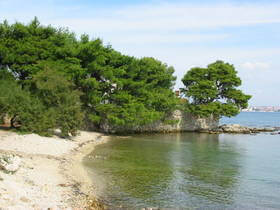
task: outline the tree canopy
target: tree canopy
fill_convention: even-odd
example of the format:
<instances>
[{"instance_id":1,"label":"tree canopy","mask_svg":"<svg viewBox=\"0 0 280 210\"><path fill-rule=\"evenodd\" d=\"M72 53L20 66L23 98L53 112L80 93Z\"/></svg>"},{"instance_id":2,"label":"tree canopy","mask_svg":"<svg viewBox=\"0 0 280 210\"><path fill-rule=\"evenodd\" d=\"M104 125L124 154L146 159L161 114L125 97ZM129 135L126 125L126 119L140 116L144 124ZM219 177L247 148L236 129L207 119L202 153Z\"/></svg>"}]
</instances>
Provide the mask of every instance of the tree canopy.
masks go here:
<instances>
[{"instance_id":1,"label":"tree canopy","mask_svg":"<svg viewBox=\"0 0 280 210\"><path fill-rule=\"evenodd\" d=\"M98 128L105 123L115 126L125 125L130 126L143 125L162 118L169 112L176 108L177 100L172 90L175 80L173 68L153 58L147 57L139 58L123 55L109 46L104 45L100 39L90 39L88 35L82 35L79 39L67 29L42 26L36 17L32 22L26 25L18 22L10 24L6 21L0 24L0 72L9 72L11 79L1 80L2 87L10 90L10 92L0 91L4 97L14 101L8 101L2 100L2 112L13 107L14 110L20 109L24 111L8 111L12 115L17 115L19 129L29 130L33 132L47 133L53 128L61 128L64 133L74 133L81 127L84 116ZM46 119L40 128L40 124L29 125L27 121L37 122L35 118ZM31 108L28 112L30 106L34 106L37 104L40 115ZM13 97L12 92L18 93L25 100Z\"/></svg>"},{"instance_id":2,"label":"tree canopy","mask_svg":"<svg viewBox=\"0 0 280 210\"><path fill-rule=\"evenodd\" d=\"M176 78L173 74L175 69L160 61L150 57L137 58L121 54L109 45L104 45L100 39L91 39L85 34L78 38L67 29L41 25L37 18L28 24L16 23L10 24L6 21L0 24L0 110L1 114L5 113L12 117L12 124L20 130L48 134L55 128L61 128L63 135L74 134L82 127L85 121L90 121L97 129L103 125L132 127L145 125L164 118L181 104L173 91ZM218 61L205 68L194 68L187 72L182 81L185 85L183 92L190 102L186 105L189 111L201 116L207 116L212 114L218 116L232 116L238 113L240 109L246 107L250 96L237 89L241 85L241 81L232 65Z\"/></svg>"},{"instance_id":3,"label":"tree canopy","mask_svg":"<svg viewBox=\"0 0 280 210\"><path fill-rule=\"evenodd\" d=\"M230 117L238 114L241 109L247 108L249 100L252 96L244 94L241 90L237 89L241 84L241 79L237 76L237 72L233 65L226 63L222 61L217 61L213 63L208 65L207 68L202 68L196 67L189 70L185 75L182 81L185 86L186 87L181 89L184 94L188 99L189 103L187 105L188 110L197 115L202 116L206 116L213 115L217 117L226 116Z\"/></svg>"}]
</instances>

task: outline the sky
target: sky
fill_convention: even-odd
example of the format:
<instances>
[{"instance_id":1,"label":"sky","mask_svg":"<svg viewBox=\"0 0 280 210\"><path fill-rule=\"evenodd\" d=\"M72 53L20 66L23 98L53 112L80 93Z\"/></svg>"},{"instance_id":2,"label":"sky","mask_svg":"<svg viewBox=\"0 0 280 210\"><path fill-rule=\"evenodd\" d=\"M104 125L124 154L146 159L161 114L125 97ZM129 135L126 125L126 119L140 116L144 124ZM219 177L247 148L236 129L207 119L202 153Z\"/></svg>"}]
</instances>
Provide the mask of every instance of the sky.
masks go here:
<instances>
[{"instance_id":1,"label":"sky","mask_svg":"<svg viewBox=\"0 0 280 210\"><path fill-rule=\"evenodd\" d=\"M220 60L233 64L238 72L238 76L241 77L243 83L241 89L247 94L254 95L249 104L253 106L269 105L280 106L280 0L203 0L197 1L169 0L105 0L101 1L89 0L46 0L42 1L30 0L0 0L0 22L6 19L11 23L18 22L29 23L36 15L43 25L52 25L58 27L65 27L74 32L79 36L84 33L89 34L92 39L101 38L105 44L110 44L115 49L125 54L137 57L153 57L175 68L175 75L177 76L176 89L183 87L181 80L184 74L192 67L205 67L210 63Z\"/></svg>"}]
</instances>

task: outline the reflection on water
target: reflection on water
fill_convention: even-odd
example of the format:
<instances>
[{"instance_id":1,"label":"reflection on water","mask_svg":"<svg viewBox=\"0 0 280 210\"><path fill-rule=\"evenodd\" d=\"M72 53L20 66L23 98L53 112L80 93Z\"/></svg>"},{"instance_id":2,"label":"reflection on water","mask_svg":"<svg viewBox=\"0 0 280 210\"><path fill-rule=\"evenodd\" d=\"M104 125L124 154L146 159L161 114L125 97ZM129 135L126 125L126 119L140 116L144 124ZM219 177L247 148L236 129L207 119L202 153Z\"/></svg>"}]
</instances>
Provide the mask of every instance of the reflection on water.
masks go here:
<instances>
[{"instance_id":1,"label":"reflection on water","mask_svg":"<svg viewBox=\"0 0 280 210\"><path fill-rule=\"evenodd\" d=\"M260 149L257 145L261 145L265 138L270 138L274 144L277 138L266 135L253 136L245 135L215 135L191 133L178 134L152 135L138 135L128 138L121 138L115 137L109 143L98 146L96 150L85 159L85 165L92 169L97 177L101 178L104 187L98 196L104 198L114 206L125 206L129 208L155 206L169 208L201 208L205 207L220 208L230 207L235 208L280 207L278 202L280 196L271 195L267 195L266 203L256 205L261 195L263 200L264 195L254 191L257 187L262 187L269 191L275 191L276 182L280 186L278 181L272 174L280 172L280 168L278 167L271 171L272 176L259 178L267 179L273 182L274 186L264 184L258 180L252 181L259 173L254 166L256 160L263 161L259 159L257 151ZM277 145L280 146L280 140Z\"/></svg>"}]
</instances>

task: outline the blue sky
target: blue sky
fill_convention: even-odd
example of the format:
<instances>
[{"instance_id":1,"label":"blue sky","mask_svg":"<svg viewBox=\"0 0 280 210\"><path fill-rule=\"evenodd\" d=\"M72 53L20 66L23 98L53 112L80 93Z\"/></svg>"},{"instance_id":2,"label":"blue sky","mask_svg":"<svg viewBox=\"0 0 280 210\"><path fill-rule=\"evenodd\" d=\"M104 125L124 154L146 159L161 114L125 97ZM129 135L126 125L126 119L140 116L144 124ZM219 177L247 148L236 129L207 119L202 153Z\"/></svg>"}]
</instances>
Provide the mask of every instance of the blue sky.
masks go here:
<instances>
[{"instance_id":1,"label":"blue sky","mask_svg":"<svg viewBox=\"0 0 280 210\"><path fill-rule=\"evenodd\" d=\"M188 1L137 0L133 1L123 0L92 1L88 0L47 0L43 1L27 0L0 0L0 21L6 19L11 22L19 21L27 23L37 15L42 24L67 27L78 35L86 32L93 38L101 37L105 44L110 44L116 49L123 53L138 57L151 56L175 67L177 79L176 89L182 86L180 80L187 70L195 66L204 66L219 59L234 64L243 82L242 88L245 92L253 95L250 105L280 105L279 83L280 73L280 1L273 0L269 1L259 0L228 0L224 1L220 0Z\"/></svg>"}]
</instances>

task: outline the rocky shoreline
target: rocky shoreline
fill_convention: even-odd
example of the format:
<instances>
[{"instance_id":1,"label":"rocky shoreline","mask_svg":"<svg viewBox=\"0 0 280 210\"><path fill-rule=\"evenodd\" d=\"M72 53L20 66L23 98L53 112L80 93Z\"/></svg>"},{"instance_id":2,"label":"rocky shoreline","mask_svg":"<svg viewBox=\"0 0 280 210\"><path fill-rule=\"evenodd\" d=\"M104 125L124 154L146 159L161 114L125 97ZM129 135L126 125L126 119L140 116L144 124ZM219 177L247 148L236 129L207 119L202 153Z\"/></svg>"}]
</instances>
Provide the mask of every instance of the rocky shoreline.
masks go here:
<instances>
[{"instance_id":1,"label":"rocky shoreline","mask_svg":"<svg viewBox=\"0 0 280 210\"><path fill-rule=\"evenodd\" d=\"M53 209L104 209L104 205L96 199L92 181L88 176L82 164L83 157L89 153L97 145L106 142L107 137L100 133L83 131L76 137L69 140L57 137L43 137L34 134L22 135L7 131L0 130L0 209Z\"/></svg>"},{"instance_id":2,"label":"rocky shoreline","mask_svg":"<svg viewBox=\"0 0 280 210\"><path fill-rule=\"evenodd\" d=\"M217 129L209 130L209 133L216 134L224 133L241 134L248 134L267 133L271 133L269 134L275 135L280 134L279 130L280 130L279 128L275 127L252 127L242 126L238 124L226 124L219 126Z\"/></svg>"}]
</instances>

